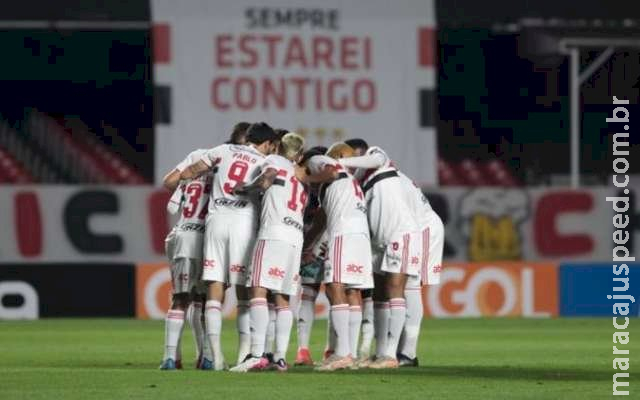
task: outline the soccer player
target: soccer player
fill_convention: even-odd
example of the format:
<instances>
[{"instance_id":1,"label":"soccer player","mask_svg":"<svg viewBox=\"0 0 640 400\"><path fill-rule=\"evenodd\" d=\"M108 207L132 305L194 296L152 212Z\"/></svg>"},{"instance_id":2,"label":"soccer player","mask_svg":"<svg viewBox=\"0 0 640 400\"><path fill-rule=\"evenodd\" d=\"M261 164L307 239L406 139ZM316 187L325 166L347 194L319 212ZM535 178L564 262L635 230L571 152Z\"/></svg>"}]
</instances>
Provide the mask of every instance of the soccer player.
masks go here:
<instances>
[{"instance_id":1,"label":"soccer player","mask_svg":"<svg viewBox=\"0 0 640 400\"><path fill-rule=\"evenodd\" d=\"M179 219L165 240L165 250L170 263L172 290L172 304L165 321L165 353L160 369L167 370L181 368L181 361L179 355L179 349L185 317L189 304L195 309L203 304L196 300L205 292L200 280L202 269L202 245L205 220L213 176L208 173L185 184L176 190L169 205L177 205L177 208L170 207L174 211L180 211ZM210 369L212 362L210 356L203 354L202 337L202 327L200 317L195 316L190 320L196 341L198 368ZM194 162L202 157L206 150L200 149L190 153L174 170L180 172ZM174 184L175 179L171 179L172 172L165 177L165 186L169 189L175 189Z\"/></svg>"},{"instance_id":2,"label":"soccer player","mask_svg":"<svg viewBox=\"0 0 640 400\"><path fill-rule=\"evenodd\" d=\"M424 313L422 299L422 285L439 285L444 242L444 226L441 219L432 208L428 200L417 186L402 172L398 171L409 206L415 216L422 233L422 249L421 272L419 276L409 276L405 290L405 297L407 304L407 315L404 328L400 342L397 356L400 366L418 366L419 364L416 354L418 340L422 318Z\"/></svg>"},{"instance_id":3,"label":"soccer player","mask_svg":"<svg viewBox=\"0 0 640 400\"><path fill-rule=\"evenodd\" d=\"M407 277L420 274L421 240L419 229L408 206L401 181L398 172L385 152L378 147L369 147L363 156L339 159L339 163L347 168L356 168L354 175L360 180L367 204L369 221L374 248L373 261L375 282L374 299L377 303L374 313L374 324L376 339L376 360L369 363L360 363L359 366L368 366L375 369L398 368L398 362L396 353L406 317L406 304L404 293Z\"/></svg>"},{"instance_id":4,"label":"soccer player","mask_svg":"<svg viewBox=\"0 0 640 400\"><path fill-rule=\"evenodd\" d=\"M230 370L234 372L246 372L250 370L263 370L270 367L269 361L265 356L265 343L269 318L267 295L269 291L274 295L277 316L275 329L276 347L274 355L275 367L280 371L287 371L286 355L294 316L289 308L289 296L297 294L299 279L299 271L303 239L303 217L308 197L307 189L303 183L298 180L294 163L299 160L302 153L304 142L302 137L294 133L289 133L283 136L278 149L278 154L267 157L262 167L262 174L249 185L235 189L240 193L263 193L260 229L251 264L250 282L251 292L250 311L251 319L251 355L243 362Z\"/></svg>"},{"instance_id":5,"label":"soccer player","mask_svg":"<svg viewBox=\"0 0 640 400\"><path fill-rule=\"evenodd\" d=\"M344 143L337 143L330 148L326 156L313 156L307 163L307 168L311 174L309 179L323 182L319 192L322 206L316 221L322 227L326 226L329 240L328 257L325 263L324 280L331 305L330 318L332 329L337 336L333 354L315 369L321 371L332 371L351 367L356 350L362 316L361 312L359 291L356 287L372 288L371 247L367 217L367 210L364 204L364 196L358 182L335 159L353 156L353 149Z\"/></svg>"},{"instance_id":6,"label":"soccer player","mask_svg":"<svg viewBox=\"0 0 640 400\"><path fill-rule=\"evenodd\" d=\"M220 338L222 321L222 304L225 286L236 286L236 291L239 302L247 299L247 292L245 287L247 268L251 258L251 249L257 232L259 204L254 198L241 194L234 193L234 188L255 179L266 156L272 151L273 143L277 137L273 129L265 123L253 123L247 131L247 146L224 144L207 151L200 160L186 168L181 174L181 179L192 179L210 170L216 171L213 181L212 190L205 226L205 234L203 272L203 280L208 283L207 300L205 307L206 333L213 352L215 370L221 370L225 368ZM243 343L241 339L241 353Z\"/></svg>"}]
</instances>

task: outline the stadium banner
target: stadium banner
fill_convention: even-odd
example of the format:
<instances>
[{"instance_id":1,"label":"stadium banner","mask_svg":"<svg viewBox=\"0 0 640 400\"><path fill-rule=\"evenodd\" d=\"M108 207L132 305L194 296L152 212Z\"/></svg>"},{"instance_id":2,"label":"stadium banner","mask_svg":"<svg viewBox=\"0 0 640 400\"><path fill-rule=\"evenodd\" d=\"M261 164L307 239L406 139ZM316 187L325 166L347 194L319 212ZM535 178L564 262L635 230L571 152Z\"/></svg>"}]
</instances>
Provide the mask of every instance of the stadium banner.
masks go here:
<instances>
[{"instance_id":1,"label":"stadium banner","mask_svg":"<svg viewBox=\"0 0 640 400\"><path fill-rule=\"evenodd\" d=\"M103 262L164 262L164 240L173 222L165 209L170 195L167 191L149 186L12 186L3 186L0 192L0 220L5 221L6 227L0 231L0 263ZM514 261L525 260L559 260L563 262L607 261L612 258L613 210L606 197L618 195L616 191L602 186L573 191L562 189L507 189L488 188L474 189L450 188L426 192L433 207L445 223L445 260L460 262ZM640 203L636 201L640 188L630 187L627 231L631 232L627 244L631 255L640 259Z\"/></svg>"},{"instance_id":2,"label":"stadium banner","mask_svg":"<svg viewBox=\"0 0 640 400\"><path fill-rule=\"evenodd\" d=\"M129 264L0 264L0 320L32 319L56 317L135 317L134 266Z\"/></svg>"},{"instance_id":3,"label":"stadium banner","mask_svg":"<svg viewBox=\"0 0 640 400\"><path fill-rule=\"evenodd\" d=\"M440 285L426 287L424 299L425 315L437 318L460 317L523 317L542 318L558 316L558 292L557 265L552 263L504 262L496 263L444 263Z\"/></svg>"},{"instance_id":4,"label":"stadium banner","mask_svg":"<svg viewBox=\"0 0 640 400\"><path fill-rule=\"evenodd\" d=\"M265 121L278 128L293 130L306 136L308 145L327 145L347 138L360 137L383 148L417 183L436 184L437 150L435 124L436 106L436 21L434 0L370 0L365 3L336 0L313 1L303 0L226 1L222 0L151 0L156 106L155 175L157 182L193 149L211 147L226 141L233 125L239 121Z\"/></svg>"},{"instance_id":5,"label":"stadium banner","mask_svg":"<svg viewBox=\"0 0 640 400\"><path fill-rule=\"evenodd\" d=\"M622 263L579 263L573 264L569 263L560 265L559 275L560 293L560 316L574 316L583 317L594 316L613 317L613 304L617 302L630 303L628 317L640 317L640 286L633 284L640 281L640 263L627 263L628 271L623 270ZM627 300L614 301L607 298L608 295L633 295L636 301L632 303ZM628 285L628 290L622 290L625 286L625 278ZM613 291L614 286L621 289L618 291ZM613 281L615 277L619 281Z\"/></svg>"},{"instance_id":6,"label":"stadium banner","mask_svg":"<svg viewBox=\"0 0 640 400\"><path fill-rule=\"evenodd\" d=\"M171 290L170 271L167 263L141 263L136 266L136 282L135 286L136 298L136 317L140 319L164 319L170 303ZM234 318L236 314L236 307L237 301L234 289L229 287L226 292L222 313L224 318ZM316 301L316 318L327 318L330 305L328 300L323 290L321 290ZM298 305L298 297L291 297L291 308L297 315Z\"/></svg>"}]
</instances>

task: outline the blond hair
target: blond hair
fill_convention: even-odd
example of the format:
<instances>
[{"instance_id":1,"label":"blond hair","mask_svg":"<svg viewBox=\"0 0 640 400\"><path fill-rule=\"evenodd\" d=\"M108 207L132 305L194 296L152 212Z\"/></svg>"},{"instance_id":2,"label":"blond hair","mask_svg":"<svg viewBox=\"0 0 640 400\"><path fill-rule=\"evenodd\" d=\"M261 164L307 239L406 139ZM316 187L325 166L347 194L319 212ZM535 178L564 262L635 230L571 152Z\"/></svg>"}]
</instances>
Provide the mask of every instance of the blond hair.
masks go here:
<instances>
[{"instance_id":1,"label":"blond hair","mask_svg":"<svg viewBox=\"0 0 640 400\"><path fill-rule=\"evenodd\" d=\"M293 161L303 150L304 144L304 138L300 135L294 132L289 132L282 137L280 142L279 149L279 154L284 157L288 159Z\"/></svg>"},{"instance_id":2,"label":"blond hair","mask_svg":"<svg viewBox=\"0 0 640 400\"><path fill-rule=\"evenodd\" d=\"M345 143L341 142L337 142L332 145L327 151L326 155L332 158L336 159L343 158L352 157L354 153L354 149L350 146Z\"/></svg>"}]
</instances>

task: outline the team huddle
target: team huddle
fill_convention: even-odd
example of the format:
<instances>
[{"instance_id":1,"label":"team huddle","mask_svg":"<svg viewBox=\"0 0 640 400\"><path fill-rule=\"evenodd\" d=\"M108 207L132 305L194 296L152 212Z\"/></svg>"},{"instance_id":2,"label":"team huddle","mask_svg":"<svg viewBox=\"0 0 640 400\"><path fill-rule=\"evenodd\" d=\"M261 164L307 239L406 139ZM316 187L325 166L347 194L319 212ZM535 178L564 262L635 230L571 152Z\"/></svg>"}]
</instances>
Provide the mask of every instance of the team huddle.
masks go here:
<instances>
[{"instance_id":1,"label":"team huddle","mask_svg":"<svg viewBox=\"0 0 640 400\"><path fill-rule=\"evenodd\" d=\"M285 371L289 368L286 357L295 316L289 305L291 297L300 296L297 315L298 347L295 365L314 365L309 348L310 336L315 313L315 303L322 283L330 303L327 343L322 362L315 364L318 371L364 368L380 369L419 365L416 355L423 310L420 288L439 283L444 239L444 226L422 192L389 158L383 150L357 138L334 144L329 148L304 149L304 139L296 133L273 129L265 123L240 123L235 126L229 142L210 149L194 150L164 178L164 186L173 191L167 210L180 216L166 240L166 252L171 265L172 304L165 321L165 352L160 369L181 369L180 343L185 319L189 320L197 347L197 369L227 370L221 345L222 313L226 288L233 287L237 298L238 357L232 372L274 370ZM370 353L375 338L375 353Z\"/></svg>"}]
</instances>

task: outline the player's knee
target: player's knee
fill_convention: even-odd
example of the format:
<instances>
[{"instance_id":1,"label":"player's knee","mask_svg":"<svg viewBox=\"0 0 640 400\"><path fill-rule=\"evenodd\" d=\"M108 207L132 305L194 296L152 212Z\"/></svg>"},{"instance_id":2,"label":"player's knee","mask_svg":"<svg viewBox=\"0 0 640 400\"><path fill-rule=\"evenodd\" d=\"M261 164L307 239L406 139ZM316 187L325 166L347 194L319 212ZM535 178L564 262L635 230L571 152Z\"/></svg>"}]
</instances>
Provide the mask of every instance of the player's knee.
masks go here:
<instances>
[{"instance_id":1,"label":"player's knee","mask_svg":"<svg viewBox=\"0 0 640 400\"><path fill-rule=\"evenodd\" d=\"M187 293L181 293L177 294L172 295L172 304L171 309L175 310L179 310L186 311L190 302L191 302L191 296Z\"/></svg>"}]
</instances>

